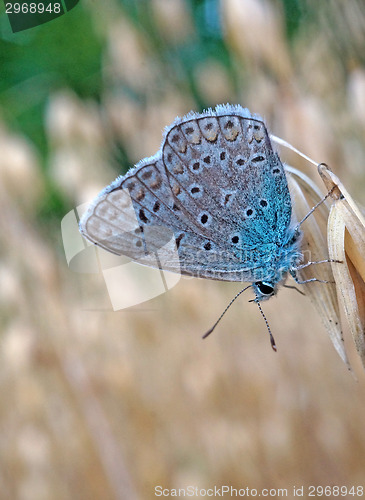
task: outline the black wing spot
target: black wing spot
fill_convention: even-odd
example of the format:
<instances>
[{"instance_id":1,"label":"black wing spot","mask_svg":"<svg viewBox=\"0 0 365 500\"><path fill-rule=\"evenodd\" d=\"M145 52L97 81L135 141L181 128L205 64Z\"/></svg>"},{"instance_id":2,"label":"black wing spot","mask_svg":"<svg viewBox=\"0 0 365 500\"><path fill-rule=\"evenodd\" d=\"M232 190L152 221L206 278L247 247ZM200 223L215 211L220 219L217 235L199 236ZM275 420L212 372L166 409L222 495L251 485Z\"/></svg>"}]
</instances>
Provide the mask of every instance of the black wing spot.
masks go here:
<instances>
[{"instance_id":1,"label":"black wing spot","mask_svg":"<svg viewBox=\"0 0 365 500\"><path fill-rule=\"evenodd\" d=\"M212 246L210 242L208 242L204 244L204 249L208 251L211 250Z\"/></svg>"},{"instance_id":2,"label":"black wing spot","mask_svg":"<svg viewBox=\"0 0 365 500\"><path fill-rule=\"evenodd\" d=\"M194 128L190 127L188 127L185 129L185 133L188 134L192 134L194 132Z\"/></svg>"},{"instance_id":3,"label":"black wing spot","mask_svg":"<svg viewBox=\"0 0 365 500\"><path fill-rule=\"evenodd\" d=\"M226 154L224 151L220 153L220 160L223 160L221 161L225 160L226 156Z\"/></svg>"},{"instance_id":4,"label":"black wing spot","mask_svg":"<svg viewBox=\"0 0 365 500\"><path fill-rule=\"evenodd\" d=\"M263 199L261 199L259 203L260 203L261 207L265 208L265 206L266 208L268 204L267 200Z\"/></svg>"},{"instance_id":5,"label":"black wing spot","mask_svg":"<svg viewBox=\"0 0 365 500\"><path fill-rule=\"evenodd\" d=\"M179 249L182 238L186 235L183 233L181 233L176 239L176 245L177 249Z\"/></svg>"},{"instance_id":6,"label":"black wing spot","mask_svg":"<svg viewBox=\"0 0 365 500\"><path fill-rule=\"evenodd\" d=\"M139 212L139 216L141 220L143 223L147 223L148 221L148 219L145 214L144 209L140 209Z\"/></svg>"},{"instance_id":7,"label":"black wing spot","mask_svg":"<svg viewBox=\"0 0 365 500\"><path fill-rule=\"evenodd\" d=\"M252 159L251 161L254 162L260 162L265 160L265 157L261 155L259 155L253 158Z\"/></svg>"},{"instance_id":8,"label":"black wing spot","mask_svg":"<svg viewBox=\"0 0 365 500\"><path fill-rule=\"evenodd\" d=\"M224 126L224 128L228 129L232 129L234 125L234 123L230 120L228 120Z\"/></svg>"},{"instance_id":9,"label":"black wing spot","mask_svg":"<svg viewBox=\"0 0 365 500\"><path fill-rule=\"evenodd\" d=\"M195 170L198 170L200 166L200 163L199 162L195 162L192 167L194 171Z\"/></svg>"},{"instance_id":10,"label":"black wing spot","mask_svg":"<svg viewBox=\"0 0 365 500\"><path fill-rule=\"evenodd\" d=\"M237 244L239 241L239 236L235 235L236 236L233 236L231 240L233 242L231 243Z\"/></svg>"},{"instance_id":11,"label":"black wing spot","mask_svg":"<svg viewBox=\"0 0 365 500\"><path fill-rule=\"evenodd\" d=\"M201 219L200 219L202 224L206 224L208 221L208 216L207 214L203 214L201 217Z\"/></svg>"},{"instance_id":12,"label":"black wing spot","mask_svg":"<svg viewBox=\"0 0 365 500\"><path fill-rule=\"evenodd\" d=\"M153 207L153 211L156 213L160 208L160 202L158 201L156 201Z\"/></svg>"},{"instance_id":13,"label":"black wing spot","mask_svg":"<svg viewBox=\"0 0 365 500\"><path fill-rule=\"evenodd\" d=\"M142 242L140 239L136 241L136 245L137 247L141 247L142 246Z\"/></svg>"},{"instance_id":14,"label":"black wing spot","mask_svg":"<svg viewBox=\"0 0 365 500\"><path fill-rule=\"evenodd\" d=\"M191 191L192 194L196 194L200 192L200 188L196 186L192 188Z\"/></svg>"},{"instance_id":15,"label":"black wing spot","mask_svg":"<svg viewBox=\"0 0 365 500\"><path fill-rule=\"evenodd\" d=\"M207 164L210 164L211 162L211 158L209 155L204 158L204 162Z\"/></svg>"},{"instance_id":16,"label":"black wing spot","mask_svg":"<svg viewBox=\"0 0 365 500\"><path fill-rule=\"evenodd\" d=\"M245 162L244 159L240 158L236 161L236 164L240 166L244 165Z\"/></svg>"},{"instance_id":17,"label":"black wing spot","mask_svg":"<svg viewBox=\"0 0 365 500\"><path fill-rule=\"evenodd\" d=\"M179 136L180 135L176 134L172 136L171 141L171 142L175 143L179 141Z\"/></svg>"},{"instance_id":18,"label":"black wing spot","mask_svg":"<svg viewBox=\"0 0 365 500\"><path fill-rule=\"evenodd\" d=\"M207 123L205 127L205 130L209 130L208 131L212 129L213 128L213 124L210 122L211 123Z\"/></svg>"}]
</instances>

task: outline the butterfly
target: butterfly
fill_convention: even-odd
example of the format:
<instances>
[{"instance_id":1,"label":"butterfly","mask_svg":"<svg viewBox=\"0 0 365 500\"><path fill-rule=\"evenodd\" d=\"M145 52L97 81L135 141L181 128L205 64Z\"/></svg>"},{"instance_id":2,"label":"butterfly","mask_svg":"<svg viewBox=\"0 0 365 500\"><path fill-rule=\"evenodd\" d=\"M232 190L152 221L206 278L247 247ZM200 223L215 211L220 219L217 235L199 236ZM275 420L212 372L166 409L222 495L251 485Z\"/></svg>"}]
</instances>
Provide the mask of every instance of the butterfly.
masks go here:
<instances>
[{"instance_id":1,"label":"butterfly","mask_svg":"<svg viewBox=\"0 0 365 500\"><path fill-rule=\"evenodd\" d=\"M289 273L296 277L296 269L302 257L300 250L301 231L292 219L292 205L284 167L273 148L264 122L261 117L238 105L228 105L219 105L200 114L192 112L182 118L178 118L166 129L160 150L154 156L144 159L102 191L91 204L80 222L80 231L88 240L117 255L125 255L140 263L155 266L155 254L159 251L159 265L162 269L196 277L227 281L251 282L257 301L265 300L274 295ZM173 235L177 247L171 248L167 243Z\"/></svg>"},{"instance_id":2,"label":"butterfly","mask_svg":"<svg viewBox=\"0 0 365 500\"><path fill-rule=\"evenodd\" d=\"M303 258L300 247L302 236L300 225L330 193L324 198L297 224L293 218L291 200L285 169L278 155L273 149L264 121L261 117L238 105L228 105L219 105L200 114L192 112L182 118L177 118L165 131L160 149L154 156L144 159L102 191L90 205L80 222L80 233L96 245L118 255L124 255L142 264L191 276L224 281L252 283L237 294L214 325L204 336L209 335L230 306L243 291L252 286L256 302L266 323L273 349L277 349L260 302L276 294L280 285L284 284L289 273L298 284L321 280L313 278L301 282L296 275L299 270L314 263L300 264Z\"/></svg>"}]
</instances>

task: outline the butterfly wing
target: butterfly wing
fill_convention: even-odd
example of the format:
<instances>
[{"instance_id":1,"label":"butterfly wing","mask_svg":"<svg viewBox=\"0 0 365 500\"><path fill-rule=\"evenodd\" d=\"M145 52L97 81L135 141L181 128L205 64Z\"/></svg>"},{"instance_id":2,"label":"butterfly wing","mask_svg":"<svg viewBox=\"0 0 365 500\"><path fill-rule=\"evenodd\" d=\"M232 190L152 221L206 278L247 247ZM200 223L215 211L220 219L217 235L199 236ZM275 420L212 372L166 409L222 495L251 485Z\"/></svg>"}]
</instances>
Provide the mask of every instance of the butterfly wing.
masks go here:
<instances>
[{"instance_id":1,"label":"butterfly wing","mask_svg":"<svg viewBox=\"0 0 365 500\"><path fill-rule=\"evenodd\" d=\"M143 264L156 266L156 253L158 253L160 268L189 275L219 279L210 269L214 267L214 263L210 265L201 249L210 244L209 240L196 233L190 225L185 211L178 208L167 179L161 158L156 156L131 169L127 175L119 178L102 192L90 206L80 222L80 231L90 241L107 250L118 255L125 255ZM236 256L228 255L218 265L224 270L230 261L237 271L242 267ZM169 244L174 236L174 245Z\"/></svg>"},{"instance_id":2,"label":"butterfly wing","mask_svg":"<svg viewBox=\"0 0 365 500\"><path fill-rule=\"evenodd\" d=\"M218 106L214 112L197 115L176 123L168 130L162 150L167 176L178 206L186 210L191 224L195 225L202 234L235 253L235 247L231 242L238 231L241 237L237 247L248 249L282 240L291 219L291 201L283 166L278 157L273 151L266 128L262 120L240 107Z\"/></svg>"},{"instance_id":3,"label":"butterfly wing","mask_svg":"<svg viewBox=\"0 0 365 500\"><path fill-rule=\"evenodd\" d=\"M114 253L126 255L144 264L153 265L156 260L153 254L158 252L162 269L205 278L233 281L254 281L254 270L260 267L259 249L282 239L291 219L291 203L283 166L272 148L265 126L261 119L241 107L219 106L216 110L200 114L192 114L177 120L166 130L162 148L156 156L142 161L124 176L119 178L99 195L80 222L80 231L91 241ZM176 246L167 245L173 234L176 239Z\"/></svg>"}]
</instances>

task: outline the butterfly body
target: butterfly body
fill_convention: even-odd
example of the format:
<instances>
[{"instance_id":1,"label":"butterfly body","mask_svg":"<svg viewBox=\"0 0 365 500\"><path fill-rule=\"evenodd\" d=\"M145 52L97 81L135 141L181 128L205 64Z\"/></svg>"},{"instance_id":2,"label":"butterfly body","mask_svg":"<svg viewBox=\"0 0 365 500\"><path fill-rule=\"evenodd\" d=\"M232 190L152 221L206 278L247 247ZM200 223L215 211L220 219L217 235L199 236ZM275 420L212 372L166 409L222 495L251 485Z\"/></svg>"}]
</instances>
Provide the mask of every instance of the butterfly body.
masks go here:
<instances>
[{"instance_id":1,"label":"butterfly body","mask_svg":"<svg viewBox=\"0 0 365 500\"><path fill-rule=\"evenodd\" d=\"M160 150L155 156L143 160L123 176L118 178L96 198L81 220L80 231L90 241L114 253L125 255L143 264L154 265L151 256L159 251L161 268L198 277L228 281L252 281L257 300L262 300L275 294L278 284L284 280L289 272L294 273L301 259L300 245L301 233L292 220L292 205L285 172L278 155L274 152L263 120L240 106L222 105L201 114L192 113L174 122L166 131ZM167 244L173 234L177 245L172 249Z\"/></svg>"}]
</instances>

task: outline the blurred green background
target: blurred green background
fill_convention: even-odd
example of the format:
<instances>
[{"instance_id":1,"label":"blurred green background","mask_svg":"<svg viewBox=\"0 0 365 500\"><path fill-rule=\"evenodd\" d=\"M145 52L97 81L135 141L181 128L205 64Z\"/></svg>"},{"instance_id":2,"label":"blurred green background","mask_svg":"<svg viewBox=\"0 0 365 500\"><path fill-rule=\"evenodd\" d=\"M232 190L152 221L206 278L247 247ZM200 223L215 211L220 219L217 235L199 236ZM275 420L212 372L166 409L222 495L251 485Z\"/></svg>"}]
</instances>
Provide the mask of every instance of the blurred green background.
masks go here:
<instances>
[{"instance_id":1,"label":"blurred green background","mask_svg":"<svg viewBox=\"0 0 365 500\"><path fill-rule=\"evenodd\" d=\"M203 488L227 484L237 488L288 488L289 498L294 485L365 485L364 375L350 340L347 344L358 382L346 371L308 300L286 289L264 306L280 351L275 356L271 351L264 324L256 309L244 299L230 311L209 341L200 338L241 285L184 279L169 293L139 306L116 312L85 308L85 295L105 307L105 292L67 268L60 231L61 218L76 206L90 200L94 194L143 157L153 155L159 147L163 128L177 116L227 102L240 104L263 116L272 131L318 161L328 163L354 196L363 204L365 187L365 6L362 0L320 2L313 0L82 0L71 12L49 23L13 34L2 3L0 7L0 342L0 499L63 499L154 498L154 486L176 488L191 485ZM282 158L317 179L315 172L293 153L282 150Z\"/></svg>"}]
</instances>

